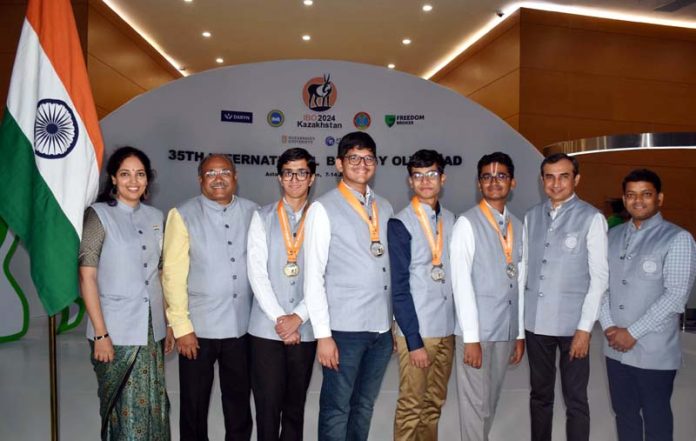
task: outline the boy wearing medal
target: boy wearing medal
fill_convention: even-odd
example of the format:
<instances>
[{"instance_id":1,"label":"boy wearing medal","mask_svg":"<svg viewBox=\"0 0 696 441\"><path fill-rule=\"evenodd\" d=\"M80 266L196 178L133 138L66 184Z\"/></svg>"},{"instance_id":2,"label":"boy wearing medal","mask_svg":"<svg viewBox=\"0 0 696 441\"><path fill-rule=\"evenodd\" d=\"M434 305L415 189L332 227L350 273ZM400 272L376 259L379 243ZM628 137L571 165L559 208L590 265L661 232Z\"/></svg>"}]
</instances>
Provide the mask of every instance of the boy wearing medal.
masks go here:
<instances>
[{"instance_id":1,"label":"boy wearing medal","mask_svg":"<svg viewBox=\"0 0 696 441\"><path fill-rule=\"evenodd\" d=\"M326 193L310 206L305 225L305 300L317 343L317 359L323 367L323 372L318 429L318 440L367 440L374 404L392 352L391 322L392 318L388 251L386 240L387 222L394 212L388 201L376 195L368 183L375 173L377 162L375 141L366 132L353 132L344 136L338 146L336 168L343 176L337 188Z\"/></svg>"},{"instance_id":2,"label":"boy wearing medal","mask_svg":"<svg viewBox=\"0 0 696 441\"><path fill-rule=\"evenodd\" d=\"M304 233L304 222L309 192L315 178L316 162L314 157L303 148L290 148L280 155L277 162L278 178L283 195L280 200L265 206L254 213L249 227L247 257L248 274L254 297L249 325L251 362L251 383L256 411L258 441L302 440L306 392L310 382L316 349L316 344L308 319L303 292L302 249Z\"/></svg>"},{"instance_id":3,"label":"boy wearing medal","mask_svg":"<svg viewBox=\"0 0 696 441\"><path fill-rule=\"evenodd\" d=\"M477 164L478 187L482 195L481 201L458 218L452 233L451 260L457 322L455 363L462 439L466 441L482 441L488 439L505 374L509 364L519 364L524 352L523 302L524 297L520 290L524 288L525 268L521 265L523 246L523 224L506 207L508 196L516 184L514 177L514 165L508 154L496 152L482 157Z\"/></svg>"},{"instance_id":4,"label":"boy wearing medal","mask_svg":"<svg viewBox=\"0 0 696 441\"><path fill-rule=\"evenodd\" d=\"M388 222L388 235L394 315L399 326L396 340L399 357L400 385L394 424L394 440L437 440L440 414L446 398L454 348L454 331L455 321L448 247L455 216L439 204L439 195L446 179L444 172L445 162L441 154L432 150L420 150L412 156L407 165L409 175L408 182L415 195L410 204Z\"/></svg>"}]
</instances>

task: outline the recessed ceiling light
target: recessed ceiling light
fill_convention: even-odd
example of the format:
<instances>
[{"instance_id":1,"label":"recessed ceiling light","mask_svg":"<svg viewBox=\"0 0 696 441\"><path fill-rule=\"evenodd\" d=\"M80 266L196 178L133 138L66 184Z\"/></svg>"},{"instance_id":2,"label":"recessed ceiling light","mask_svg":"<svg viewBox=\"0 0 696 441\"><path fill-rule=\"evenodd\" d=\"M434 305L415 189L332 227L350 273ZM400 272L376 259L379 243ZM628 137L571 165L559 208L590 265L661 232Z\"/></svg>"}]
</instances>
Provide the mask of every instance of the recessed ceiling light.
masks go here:
<instances>
[{"instance_id":1,"label":"recessed ceiling light","mask_svg":"<svg viewBox=\"0 0 696 441\"><path fill-rule=\"evenodd\" d=\"M422 6L422 10L425 12L429 12L432 11L433 7L433 6L429 4L425 4Z\"/></svg>"},{"instance_id":2,"label":"recessed ceiling light","mask_svg":"<svg viewBox=\"0 0 696 441\"><path fill-rule=\"evenodd\" d=\"M396 65L395 67L395 64L391 63L386 66L390 69L395 69Z\"/></svg>"},{"instance_id":3,"label":"recessed ceiling light","mask_svg":"<svg viewBox=\"0 0 696 441\"><path fill-rule=\"evenodd\" d=\"M311 40L311 36L307 34L306 34L302 36L302 39L305 41L309 41Z\"/></svg>"},{"instance_id":4,"label":"recessed ceiling light","mask_svg":"<svg viewBox=\"0 0 696 441\"><path fill-rule=\"evenodd\" d=\"M187 67L185 66L180 66L178 69L181 71L186 71Z\"/></svg>"},{"instance_id":5,"label":"recessed ceiling light","mask_svg":"<svg viewBox=\"0 0 696 441\"><path fill-rule=\"evenodd\" d=\"M224 62L224 59L220 57L216 58L216 63L221 64Z\"/></svg>"},{"instance_id":6,"label":"recessed ceiling light","mask_svg":"<svg viewBox=\"0 0 696 441\"><path fill-rule=\"evenodd\" d=\"M210 38L212 34L208 31L205 31L200 34L205 38Z\"/></svg>"},{"instance_id":7,"label":"recessed ceiling light","mask_svg":"<svg viewBox=\"0 0 696 441\"><path fill-rule=\"evenodd\" d=\"M312 1L314 0L304 0L303 3L306 6L312 6L314 2Z\"/></svg>"},{"instance_id":8,"label":"recessed ceiling light","mask_svg":"<svg viewBox=\"0 0 696 441\"><path fill-rule=\"evenodd\" d=\"M406 45L410 45L412 43L411 39L407 38L406 38L402 40L402 44Z\"/></svg>"},{"instance_id":9,"label":"recessed ceiling light","mask_svg":"<svg viewBox=\"0 0 696 441\"><path fill-rule=\"evenodd\" d=\"M193 1L193 0L183 0L188 3L194 2Z\"/></svg>"}]
</instances>

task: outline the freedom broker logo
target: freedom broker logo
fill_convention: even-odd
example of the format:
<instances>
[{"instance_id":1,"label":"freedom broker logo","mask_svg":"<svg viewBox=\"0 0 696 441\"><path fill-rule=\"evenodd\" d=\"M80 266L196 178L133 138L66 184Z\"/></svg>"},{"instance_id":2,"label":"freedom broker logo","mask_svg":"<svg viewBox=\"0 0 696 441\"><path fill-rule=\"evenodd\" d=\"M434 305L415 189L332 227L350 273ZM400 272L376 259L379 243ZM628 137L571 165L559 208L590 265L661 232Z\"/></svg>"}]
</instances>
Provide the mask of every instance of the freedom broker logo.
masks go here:
<instances>
[{"instance_id":1,"label":"freedom broker logo","mask_svg":"<svg viewBox=\"0 0 696 441\"><path fill-rule=\"evenodd\" d=\"M413 125L417 122L425 120L425 116L422 114L388 114L384 116L385 123L388 127L392 127L395 125Z\"/></svg>"},{"instance_id":2,"label":"freedom broker logo","mask_svg":"<svg viewBox=\"0 0 696 441\"><path fill-rule=\"evenodd\" d=\"M236 111L228 110L221 110L221 122L245 123L249 124L253 123L253 113L249 112Z\"/></svg>"}]
</instances>

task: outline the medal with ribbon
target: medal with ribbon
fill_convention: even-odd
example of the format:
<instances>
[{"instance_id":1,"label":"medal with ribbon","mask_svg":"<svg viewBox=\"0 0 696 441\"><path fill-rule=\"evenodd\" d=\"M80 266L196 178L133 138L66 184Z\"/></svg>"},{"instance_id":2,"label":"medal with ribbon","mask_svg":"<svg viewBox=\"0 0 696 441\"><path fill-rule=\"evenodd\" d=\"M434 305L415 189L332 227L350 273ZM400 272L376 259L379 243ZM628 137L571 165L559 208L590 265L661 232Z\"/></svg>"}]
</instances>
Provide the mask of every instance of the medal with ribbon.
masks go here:
<instances>
[{"instance_id":1,"label":"medal with ribbon","mask_svg":"<svg viewBox=\"0 0 696 441\"><path fill-rule=\"evenodd\" d=\"M411 203L427 240L432 254L432 259L431 278L435 281L439 281L444 282L445 278L445 272L442 263L442 256L444 239L443 232L443 221L441 216L437 223L437 240L433 237L433 233L425 211L417 197L413 196Z\"/></svg>"},{"instance_id":2,"label":"medal with ribbon","mask_svg":"<svg viewBox=\"0 0 696 441\"><path fill-rule=\"evenodd\" d=\"M488 204L482 199L479 205L481 210L488 221L496 231L506 259L506 268L505 270L508 277L512 279L517 275L517 269L512 257L514 237L512 222L508 220L506 235L504 238L498 225L494 219Z\"/></svg>"},{"instance_id":3,"label":"medal with ribbon","mask_svg":"<svg viewBox=\"0 0 696 441\"><path fill-rule=\"evenodd\" d=\"M345 183L341 181L338 186L339 191L347 202L368 226L371 240L370 251L375 257L381 257L385 252L385 248L380 240L379 223L377 202L373 200L371 205L372 215L373 216L369 217L358 200Z\"/></svg>"},{"instance_id":4,"label":"medal with ribbon","mask_svg":"<svg viewBox=\"0 0 696 441\"><path fill-rule=\"evenodd\" d=\"M296 277L299 273L300 269L297 263L298 255L303 243L304 229L304 223L306 210L304 211L295 235L292 234L289 220L282 199L278 203L277 210L280 226L284 241L287 257L287 262L283 269L283 273L288 277Z\"/></svg>"}]
</instances>

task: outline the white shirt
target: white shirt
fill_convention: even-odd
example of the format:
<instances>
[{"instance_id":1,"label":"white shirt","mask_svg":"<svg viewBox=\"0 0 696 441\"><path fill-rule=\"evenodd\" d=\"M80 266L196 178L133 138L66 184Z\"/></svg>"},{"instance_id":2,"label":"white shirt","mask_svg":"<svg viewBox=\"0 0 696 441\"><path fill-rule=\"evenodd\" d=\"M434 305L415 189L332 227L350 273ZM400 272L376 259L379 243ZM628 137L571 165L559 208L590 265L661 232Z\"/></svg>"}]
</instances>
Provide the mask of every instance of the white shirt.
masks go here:
<instances>
[{"instance_id":1,"label":"white shirt","mask_svg":"<svg viewBox=\"0 0 696 441\"><path fill-rule=\"evenodd\" d=\"M576 326L577 330L591 332L594 324L598 319L603 296L608 288L608 240L607 236L608 226L602 213L596 213L591 223L586 239L590 280L589 288L584 300L580 320ZM559 209L565 203L577 196L574 194L549 212L554 220ZM523 263L526 269L528 260L527 241L524 240ZM527 218L525 216L524 227L524 238L528 236Z\"/></svg>"},{"instance_id":2,"label":"white shirt","mask_svg":"<svg viewBox=\"0 0 696 441\"><path fill-rule=\"evenodd\" d=\"M314 335L317 339L331 336L330 317L324 276L328 258L331 239L331 229L329 217L323 205L318 201L312 203L307 212L305 223L304 258L305 277L304 282L305 301L308 313L311 320ZM372 199L372 192L368 185L364 200L368 201ZM390 329L369 330L370 331L383 333Z\"/></svg>"},{"instance_id":3,"label":"white shirt","mask_svg":"<svg viewBox=\"0 0 696 441\"><path fill-rule=\"evenodd\" d=\"M475 251L475 237L470 221L464 216L460 216L456 222L453 228L450 250L451 267L456 269L452 274L453 292L456 309L457 320L462 333L464 343L480 342L478 312L475 292L471 276ZM524 289L526 277L526 261L523 257L523 262L518 268L518 339L524 339ZM508 218L507 206L502 215L491 206L491 212L500 222ZM523 243L526 244L526 236L523 230ZM527 251L525 246L523 252Z\"/></svg>"},{"instance_id":4,"label":"white shirt","mask_svg":"<svg viewBox=\"0 0 696 441\"><path fill-rule=\"evenodd\" d=\"M267 237L263 221L257 210L252 217L248 233L247 246L247 269L249 281L255 297L266 316L275 324L279 317L287 314L278 302L272 287L268 272L268 250ZM303 323L306 322L309 317L304 299L298 303L291 313L297 314L301 318ZM290 214L296 218L302 216L303 207L300 211Z\"/></svg>"}]
</instances>

